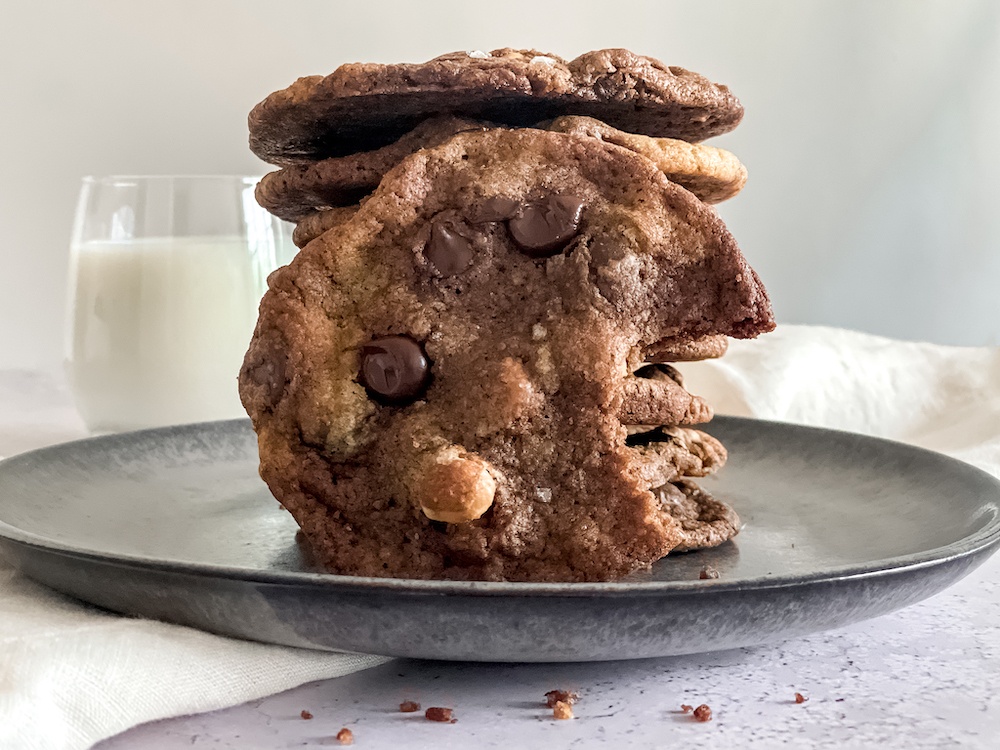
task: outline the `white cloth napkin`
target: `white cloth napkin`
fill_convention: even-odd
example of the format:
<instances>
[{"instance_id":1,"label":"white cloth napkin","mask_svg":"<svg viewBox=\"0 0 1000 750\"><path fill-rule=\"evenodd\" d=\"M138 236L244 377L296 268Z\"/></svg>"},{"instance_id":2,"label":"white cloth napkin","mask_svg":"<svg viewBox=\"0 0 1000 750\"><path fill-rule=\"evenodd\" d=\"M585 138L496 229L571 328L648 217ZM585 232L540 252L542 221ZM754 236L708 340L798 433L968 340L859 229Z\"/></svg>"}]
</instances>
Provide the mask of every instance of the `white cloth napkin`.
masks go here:
<instances>
[{"instance_id":1,"label":"white cloth napkin","mask_svg":"<svg viewBox=\"0 0 1000 750\"><path fill-rule=\"evenodd\" d=\"M378 657L333 654L241 642L162 623L110 615L79 604L34 584L0 563L0 749L82 749L137 724L159 718L220 708L284 690L309 681L337 676L381 663ZM719 412L852 430L907 441L954 455L1000 476L1000 349L947 347L895 341L837 329L785 326L759 340L733 343L723 360L682 365L690 391L706 396ZM65 394L51 386L15 387L0 378L0 445L11 446L10 429L23 430L31 421L7 416L16 400L26 409L23 391L34 389L38 414L48 422L43 435L72 437L80 428L65 408L37 402L40 394L65 404Z\"/></svg>"},{"instance_id":2,"label":"white cloth napkin","mask_svg":"<svg viewBox=\"0 0 1000 750\"><path fill-rule=\"evenodd\" d=\"M339 676L385 662L385 657L331 653L263 645L226 638L160 622L116 616L79 603L22 577L0 559L0 750L82 750L138 724L171 716L215 710L285 690L307 682ZM36 372L0 371L0 453L9 454L87 435L62 380Z\"/></svg>"},{"instance_id":3,"label":"white cloth napkin","mask_svg":"<svg viewBox=\"0 0 1000 750\"><path fill-rule=\"evenodd\" d=\"M753 341L732 341L728 353L720 360L682 365L689 391L705 396L719 414L738 415L846 430L898 440L952 455L1000 477L1000 347L949 347L923 343L898 341L842 329L788 325Z\"/></svg>"},{"instance_id":4,"label":"white cloth napkin","mask_svg":"<svg viewBox=\"0 0 1000 750\"><path fill-rule=\"evenodd\" d=\"M120 617L85 606L30 581L9 569L0 568L0 748L7 750L81 750L133 726L159 718L218 709L275 693L310 681L335 677L383 663L386 659L369 655L337 654L264 645L215 636L188 628L148 620Z\"/></svg>"}]
</instances>

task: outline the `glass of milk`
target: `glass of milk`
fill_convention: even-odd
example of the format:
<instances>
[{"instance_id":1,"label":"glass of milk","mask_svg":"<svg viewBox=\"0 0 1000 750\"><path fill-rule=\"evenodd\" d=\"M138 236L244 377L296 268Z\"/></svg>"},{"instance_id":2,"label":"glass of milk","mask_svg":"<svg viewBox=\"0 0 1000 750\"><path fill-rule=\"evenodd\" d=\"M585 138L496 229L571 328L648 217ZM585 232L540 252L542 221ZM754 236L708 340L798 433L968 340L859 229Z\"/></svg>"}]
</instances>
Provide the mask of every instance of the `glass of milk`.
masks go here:
<instances>
[{"instance_id":1,"label":"glass of milk","mask_svg":"<svg viewBox=\"0 0 1000 750\"><path fill-rule=\"evenodd\" d=\"M254 200L255 176L116 176L84 179L76 214L71 247L67 370L78 409L91 431L108 432L245 416L238 397L237 376L253 330L269 272L290 261L295 252L288 225L266 212Z\"/></svg>"}]
</instances>

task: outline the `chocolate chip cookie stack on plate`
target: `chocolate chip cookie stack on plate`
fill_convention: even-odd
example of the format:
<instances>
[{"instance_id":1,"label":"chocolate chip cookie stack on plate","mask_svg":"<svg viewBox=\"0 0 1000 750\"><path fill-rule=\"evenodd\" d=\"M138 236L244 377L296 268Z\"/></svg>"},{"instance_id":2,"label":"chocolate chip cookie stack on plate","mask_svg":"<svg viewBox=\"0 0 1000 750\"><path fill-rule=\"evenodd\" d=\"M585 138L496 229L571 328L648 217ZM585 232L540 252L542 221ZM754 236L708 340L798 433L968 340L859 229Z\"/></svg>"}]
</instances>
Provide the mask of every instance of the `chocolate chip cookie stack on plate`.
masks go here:
<instances>
[{"instance_id":1,"label":"chocolate chip cookie stack on plate","mask_svg":"<svg viewBox=\"0 0 1000 750\"><path fill-rule=\"evenodd\" d=\"M718 441L694 427L713 416L707 403L686 391L673 362L720 356L729 337L751 338L774 327L767 293L710 204L738 193L747 174L734 155L698 142L736 127L743 109L727 88L688 71L622 50L594 51L569 62L537 51L452 53L418 65L346 64L327 77L305 77L261 102L249 115L252 151L282 168L261 180L257 199L276 215L298 223L296 261L272 275L240 377L241 394L258 436L262 477L297 521L316 563L335 573L393 577L552 581L608 580L648 566L670 552L720 544L738 532L737 514L693 483L721 467L727 455Z\"/></svg>"}]
</instances>

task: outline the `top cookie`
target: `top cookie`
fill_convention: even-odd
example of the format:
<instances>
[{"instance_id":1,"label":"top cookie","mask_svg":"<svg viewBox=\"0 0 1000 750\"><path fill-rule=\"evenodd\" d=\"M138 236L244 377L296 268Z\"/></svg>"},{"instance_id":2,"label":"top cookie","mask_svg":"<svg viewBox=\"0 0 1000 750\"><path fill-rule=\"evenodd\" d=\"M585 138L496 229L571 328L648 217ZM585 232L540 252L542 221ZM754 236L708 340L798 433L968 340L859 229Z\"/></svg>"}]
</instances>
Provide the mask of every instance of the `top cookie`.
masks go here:
<instances>
[{"instance_id":1,"label":"top cookie","mask_svg":"<svg viewBox=\"0 0 1000 750\"><path fill-rule=\"evenodd\" d=\"M421 64L346 64L329 75L305 77L261 102L249 114L250 148L260 158L277 165L292 164L375 149L391 143L430 116L448 113L521 127L564 115L587 115L629 132L696 142L734 129L743 116L743 107L724 85L716 84L697 74L620 48L589 52L571 61L538 51L504 49L489 54L454 52Z\"/></svg>"}]
</instances>

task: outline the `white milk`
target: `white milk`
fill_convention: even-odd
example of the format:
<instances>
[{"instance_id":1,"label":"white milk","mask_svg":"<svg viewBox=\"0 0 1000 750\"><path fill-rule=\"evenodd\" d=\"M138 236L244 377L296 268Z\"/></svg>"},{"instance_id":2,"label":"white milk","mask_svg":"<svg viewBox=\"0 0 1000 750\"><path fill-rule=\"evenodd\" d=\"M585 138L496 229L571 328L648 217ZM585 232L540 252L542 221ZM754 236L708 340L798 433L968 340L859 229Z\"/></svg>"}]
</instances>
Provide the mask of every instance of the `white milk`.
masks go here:
<instances>
[{"instance_id":1,"label":"white milk","mask_svg":"<svg viewBox=\"0 0 1000 750\"><path fill-rule=\"evenodd\" d=\"M88 426L95 431L116 430L245 416L237 395L237 376L255 324L259 300L266 288L266 275L277 265L272 248L253 254L241 237L178 237L109 242L89 242L72 247L72 268L76 280L68 369L78 408Z\"/></svg>"}]
</instances>

